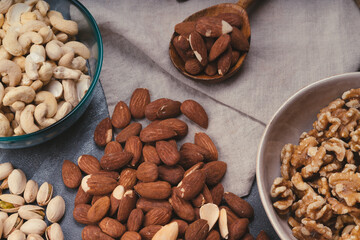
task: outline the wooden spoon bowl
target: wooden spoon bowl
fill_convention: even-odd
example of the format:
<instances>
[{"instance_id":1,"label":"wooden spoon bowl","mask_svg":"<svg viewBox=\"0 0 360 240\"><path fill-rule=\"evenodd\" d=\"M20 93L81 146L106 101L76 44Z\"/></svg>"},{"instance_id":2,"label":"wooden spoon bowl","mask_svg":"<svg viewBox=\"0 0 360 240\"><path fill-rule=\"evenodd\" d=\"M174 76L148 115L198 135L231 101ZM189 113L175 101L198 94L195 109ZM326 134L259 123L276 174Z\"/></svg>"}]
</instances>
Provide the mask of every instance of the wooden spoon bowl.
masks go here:
<instances>
[{"instance_id":1,"label":"wooden spoon bowl","mask_svg":"<svg viewBox=\"0 0 360 240\"><path fill-rule=\"evenodd\" d=\"M248 40L250 45L251 31L248 17L247 12L244 10L251 4L252 0L241 0L235 4L227 3L216 5L202 10L193 14L184 20L183 22L196 21L200 18L206 16L215 16L224 13L233 13L237 14L241 17L243 21L243 25L241 30L244 35ZM247 52L240 52L240 57L236 64L230 68L228 72L224 75L217 74L212 76L208 76L203 72L197 75L192 75L185 71L185 63L178 54L173 44L173 40L178 34L174 32L171 39L169 47L169 52L171 61L174 65L181 73L190 78L198 81L215 82L219 82L225 80L235 74L239 70L245 59L247 55Z\"/></svg>"}]
</instances>

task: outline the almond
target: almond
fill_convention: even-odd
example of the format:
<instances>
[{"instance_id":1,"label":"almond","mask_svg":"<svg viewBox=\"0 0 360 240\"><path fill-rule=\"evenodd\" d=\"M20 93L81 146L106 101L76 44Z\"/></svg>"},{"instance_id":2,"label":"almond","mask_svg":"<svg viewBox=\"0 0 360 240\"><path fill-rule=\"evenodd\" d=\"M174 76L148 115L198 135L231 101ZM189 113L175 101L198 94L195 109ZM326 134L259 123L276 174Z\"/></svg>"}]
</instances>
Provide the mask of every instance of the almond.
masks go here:
<instances>
[{"instance_id":1,"label":"almond","mask_svg":"<svg viewBox=\"0 0 360 240\"><path fill-rule=\"evenodd\" d=\"M81 186L86 193L93 195L104 195L109 194L114 190L117 185L117 181L112 178L100 175L91 174L93 175L88 175L83 178L81 184Z\"/></svg>"},{"instance_id":2,"label":"almond","mask_svg":"<svg viewBox=\"0 0 360 240\"><path fill-rule=\"evenodd\" d=\"M224 75L229 71L231 65L232 55L232 51L231 46L228 46L227 50L219 57L217 65L218 65L218 74L223 76Z\"/></svg>"},{"instance_id":3,"label":"almond","mask_svg":"<svg viewBox=\"0 0 360 240\"><path fill-rule=\"evenodd\" d=\"M106 195L94 195L93 197L92 195L91 205L93 206L96 202L98 200L105 196L108 196Z\"/></svg>"},{"instance_id":4,"label":"almond","mask_svg":"<svg viewBox=\"0 0 360 240\"><path fill-rule=\"evenodd\" d=\"M222 184L220 183L218 183L218 184L214 186L211 190L212 200L213 198L213 203L219 206L222 200L224 192L224 188Z\"/></svg>"},{"instance_id":5,"label":"almond","mask_svg":"<svg viewBox=\"0 0 360 240\"><path fill-rule=\"evenodd\" d=\"M193 206L197 208L199 208L205 204L206 202L203 194L201 192L200 194L191 200Z\"/></svg>"},{"instance_id":6,"label":"almond","mask_svg":"<svg viewBox=\"0 0 360 240\"><path fill-rule=\"evenodd\" d=\"M172 206L170 204L167 200L154 200L140 197L137 202L136 204L136 208L140 209L144 212L147 212L153 209L154 208L167 208L171 210L172 210Z\"/></svg>"},{"instance_id":7,"label":"almond","mask_svg":"<svg viewBox=\"0 0 360 240\"><path fill-rule=\"evenodd\" d=\"M206 220L200 219L190 224L185 233L185 239L188 240L205 240L208 234L209 230L209 225L208 225Z\"/></svg>"},{"instance_id":8,"label":"almond","mask_svg":"<svg viewBox=\"0 0 360 240\"><path fill-rule=\"evenodd\" d=\"M128 164L132 159L133 158L133 154L129 152L123 151L125 152L118 152L107 154L106 154L101 158L100 163L101 167L105 170L111 171L112 170L116 170L121 168Z\"/></svg>"},{"instance_id":9,"label":"almond","mask_svg":"<svg viewBox=\"0 0 360 240\"><path fill-rule=\"evenodd\" d=\"M208 62L207 55L207 49L204 41L200 34L198 32L194 31L189 36L189 41L191 48L193 51L197 60L200 62L201 66L206 66Z\"/></svg>"},{"instance_id":10,"label":"almond","mask_svg":"<svg viewBox=\"0 0 360 240\"><path fill-rule=\"evenodd\" d=\"M133 188L136 185L137 181L136 170L129 168L122 170L120 176L119 181L118 183L123 186L124 186L124 188L128 190Z\"/></svg>"},{"instance_id":11,"label":"almond","mask_svg":"<svg viewBox=\"0 0 360 240\"><path fill-rule=\"evenodd\" d=\"M86 204L90 202L92 197L90 194L84 192L84 191L81 186L78 189L78 191L75 198L75 202L74 204L75 206L81 204Z\"/></svg>"},{"instance_id":12,"label":"almond","mask_svg":"<svg viewBox=\"0 0 360 240\"><path fill-rule=\"evenodd\" d=\"M145 162L150 162L155 164L158 165L161 163L160 157L159 157L155 147L147 144L147 145L144 146L142 150L142 154Z\"/></svg>"},{"instance_id":13,"label":"almond","mask_svg":"<svg viewBox=\"0 0 360 240\"><path fill-rule=\"evenodd\" d=\"M99 199L92 205L87 214L87 219L92 222L94 223L98 222L102 219L104 218L104 217L107 213L110 207L110 198L106 196L103 197Z\"/></svg>"},{"instance_id":14,"label":"almond","mask_svg":"<svg viewBox=\"0 0 360 240\"><path fill-rule=\"evenodd\" d=\"M160 98L148 104L145 109L145 115L148 120L153 121L157 119L164 119L168 118L177 117L180 113L180 107L181 103L180 102L165 98Z\"/></svg>"},{"instance_id":15,"label":"almond","mask_svg":"<svg viewBox=\"0 0 360 240\"><path fill-rule=\"evenodd\" d=\"M100 229L106 234L114 238L118 238L124 234L126 230L126 227L122 224L113 218L105 217L104 220L103 218L99 224Z\"/></svg>"},{"instance_id":16,"label":"almond","mask_svg":"<svg viewBox=\"0 0 360 240\"><path fill-rule=\"evenodd\" d=\"M110 196L110 206L109 215L112 216L116 213L117 213L119 204L125 193L125 189L122 185L118 185L113 191L111 195Z\"/></svg>"},{"instance_id":17,"label":"almond","mask_svg":"<svg viewBox=\"0 0 360 240\"><path fill-rule=\"evenodd\" d=\"M220 18L214 17L202 17L197 21L196 26L196 31L198 32L205 37L219 37L224 34L230 33L233 29L230 24Z\"/></svg>"},{"instance_id":18,"label":"almond","mask_svg":"<svg viewBox=\"0 0 360 240\"><path fill-rule=\"evenodd\" d=\"M131 115L135 118L139 119L144 118L146 105L150 103L150 95L148 89L144 88L136 88L131 97L129 106L130 108Z\"/></svg>"},{"instance_id":19,"label":"almond","mask_svg":"<svg viewBox=\"0 0 360 240\"><path fill-rule=\"evenodd\" d=\"M235 65L236 65L236 64L238 61L240 57L240 55L239 51L233 50L232 52L231 67Z\"/></svg>"},{"instance_id":20,"label":"almond","mask_svg":"<svg viewBox=\"0 0 360 240\"><path fill-rule=\"evenodd\" d=\"M120 143L116 141L112 141L108 143L105 148L104 153L105 154L113 153L121 151L123 151L123 149Z\"/></svg>"},{"instance_id":21,"label":"almond","mask_svg":"<svg viewBox=\"0 0 360 240\"><path fill-rule=\"evenodd\" d=\"M140 134L142 127L142 126L140 123L134 122L130 124L127 127L120 131L120 132L116 137L116 141L120 143L124 143L130 136L137 136Z\"/></svg>"},{"instance_id":22,"label":"almond","mask_svg":"<svg viewBox=\"0 0 360 240\"><path fill-rule=\"evenodd\" d=\"M144 227L144 228L140 230L139 234L140 234L143 240L152 240L153 236L163 227L159 225L149 225L151 226Z\"/></svg>"},{"instance_id":23,"label":"almond","mask_svg":"<svg viewBox=\"0 0 360 240\"><path fill-rule=\"evenodd\" d=\"M243 24L243 20L241 16L237 14L233 13L223 13L216 16L217 17L225 21L231 25L232 26L234 26L240 29Z\"/></svg>"},{"instance_id":24,"label":"almond","mask_svg":"<svg viewBox=\"0 0 360 240\"><path fill-rule=\"evenodd\" d=\"M254 211L252 207L249 203L238 196L230 192L225 192L224 194L224 198L226 202L233 211L241 218L252 218L254 214Z\"/></svg>"},{"instance_id":25,"label":"almond","mask_svg":"<svg viewBox=\"0 0 360 240\"><path fill-rule=\"evenodd\" d=\"M188 36L191 32L195 31L195 28L196 22L188 21L186 22L179 23L175 25L175 32L179 34L180 35Z\"/></svg>"},{"instance_id":26,"label":"almond","mask_svg":"<svg viewBox=\"0 0 360 240\"><path fill-rule=\"evenodd\" d=\"M180 155L181 157L179 163L184 169L188 169L197 164L202 164L200 163L204 160L204 156L200 153L198 151L192 150L187 150L181 149L180 151Z\"/></svg>"},{"instance_id":27,"label":"almond","mask_svg":"<svg viewBox=\"0 0 360 240\"><path fill-rule=\"evenodd\" d=\"M157 200L165 199L169 197L171 193L171 186L169 183L162 181L156 181L158 182L140 183L139 183L134 187L137 193L143 197L151 199L159 199Z\"/></svg>"},{"instance_id":28,"label":"almond","mask_svg":"<svg viewBox=\"0 0 360 240\"><path fill-rule=\"evenodd\" d=\"M139 233L131 231L128 231L124 233L120 240L141 240L141 235Z\"/></svg>"},{"instance_id":29,"label":"almond","mask_svg":"<svg viewBox=\"0 0 360 240\"><path fill-rule=\"evenodd\" d=\"M204 188L203 189L202 193L205 199L205 202L208 203L214 203L213 200L211 193L207 185L205 184Z\"/></svg>"},{"instance_id":30,"label":"almond","mask_svg":"<svg viewBox=\"0 0 360 240\"><path fill-rule=\"evenodd\" d=\"M87 174L91 174L99 172L101 169L100 163L98 160L98 159L91 155L81 155L78 159L78 165L81 170Z\"/></svg>"},{"instance_id":31,"label":"almond","mask_svg":"<svg viewBox=\"0 0 360 240\"><path fill-rule=\"evenodd\" d=\"M168 139L177 136L176 132L170 128L168 127L163 126L156 124L158 125L150 126L150 125L143 129L140 133L140 137L141 141L145 142L145 143L158 141Z\"/></svg>"},{"instance_id":32,"label":"almond","mask_svg":"<svg viewBox=\"0 0 360 240\"><path fill-rule=\"evenodd\" d=\"M87 225L90 224L92 224L92 222L88 220L87 215L88 212L91 207L90 205L86 204L79 204L75 206L73 212L73 218L74 218L76 222Z\"/></svg>"},{"instance_id":33,"label":"almond","mask_svg":"<svg viewBox=\"0 0 360 240\"><path fill-rule=\"evenodd\" d=\"M170 210L167 208L153 208L153 209L146 213L145 217L144 218L144 226L155 225L165 225L170 222L171 216L171 210Z\"/></svg>"},{"instance_id":34,"label":"almond","mask_svg":"<svg viewBox=\"0 0 360 240\"><path fill-rule=\"evenodd\" d=\"M202 169L205 164L202 162L200 162L196 164L192 166L192 167L185 171L184 176L184 177L190 174L196 170Z\"/></svg>"},{"instance_id":35,"label":"almond","mask_svg":"<svg viewBox=\"0 0 360 240\"><path fill-rule=\"evenodd\" d=\"M82 177L80 170L78 166L72 162L68 160L64 160L62 167L62 178L65 185L66 186L69 188L76 188L80 185Z\"/></svg>"},{"instance_id":36,"label":"almond","mask_svg":"<svg viewBox=\"0 0 360 240\"><path fill-rule=\"evenodd\" d=\"M229 240L236 240L241 239L242 235L243 237L247 231L249 222L250 221L246 218L242 218L235 221L235 222L229 225Z\"/></svg>"},{"instance_id":37,"label":"almond","mask_svg":"<svg viewBox=\"0 0 360 240\"><path fill-rule=\"evenodd\" d=\"M133 156L130 162L130 166L135 167L138 162L140 159L142 151L142 143L139 137L137 136L131 136L127 139L124 150L126 152L132 153Z\"/></svg>"},{"instance_id":38,"label":"almond","mask_svg":"<svg viewBox=\"0 0 360 240\"><path fill-rule=\"evenodd\" d=\"M82 231L82 240L99 240L97 239L106 240L114 240L113 238L102 232L100 228L98 226L90 225L88 226L86 226Z\"/></svg>"},{"instance_id":39,"label":"almond","mask_svg":"<svg viewBox=\"0 0 360 240\"><path fill-rule=\"evenodd\" d=\"M160 179L170 183L172 185L177 185L182 179L184 175L184 170L180 165L170 166L162 165L158 167L159 179L160 177Z\"/></svg>"},{"instance_id":40,"label":"almond","mask_svg":"<svg viewBox=\"0 0 360 240\"><path fill-rule=\"evenodd\" d=\"M211 139L206 133L200 132L195 134L194 141L196 145L200 146L209 151L211 155L211 159L207 159L210 161L214 161L218 160L218 153L217 149L215 145Z\"/></svg>"},{"instance_id":41,"label":"almond","mask_svg":"<svg viewBox=\"0 0 360 240\"><path fill-rule=\"evenodd\" d=\"M186 221L179 219L174 219L170 222L176 222L178 225L178 236L180 237L184 237L186 230L188 227L188 223Z\"/></svg>"},{"instance_id":42,"label":"almond","mask_svg":"<svg viewBox=\"0 0 360 240\"><path fill-rule=\"evenodd\" d=\"M114 110L111 121L113 126L116 128L124 128L130 123L131 119L131 114L129 109L126 103L122 101L118 102L114 109Z\"/></svg>"},{"instance_id":43,"label":"almond","mask_svg":"<svg viewBox=\"0 0 360 240\"><path fill-rule=\"evenodd\" d=\"M239 218L229 207L225 206L221 206L220 209L224 209L226 211L227 219L227 223L230 225L235 222L235 221L239 219Z\"/></svg>"},{"instance_id":44,"label":"almond","mask_svg":"<svg viewBox=\"0 0 360 240\"><path fill-rule=\"evenodd\" d=\"M198 145L191 143L185 143L180 147L181 151L193 151L197 152L203 156L205 160L211 160L212 156L210 152L206 149Z\"/></svg>"},{"instance_id":45,"label":"almond","mask_svg":"<svg viewBox=\"0 0 360 240\"><path fill-rule=\"evenodd\" d=\"M117 216L117 220L121 222L126 222L132 210L136 207L137 197L134 191L132 190L127 190L124 194L119 203L118 211Z\"/></svg>"},{"instance_id":46,"label":"almond","mask_svg":"<svg viewBox=\"0 0 360 240\"><path fill-rule=\"evenodd\" d=\"M207 240L220 240L220 235L218 231L216 230L211 230L208 235L206 239Z\"/></svg>"},{"instance_id":47,"label":"almond","mask_svg":"<svg viewBox=\"0 0 360 240\"><path fill-rule=\"evenodd\" d=\"M205 174L200 170L195 170L195 171L188 175L184 177L182 181L180 182L175 190L176 194L180 197L186 200L190 200L196 197L202 190L204 186L205 182Z\"/></svg>"},{"instance_id":48,"label":"almond","mask_svg":"<svg viewBox=\"0 0 360 240\"><path fill-rule=\"evenodd\" d=\"M217 66L216 62L210 62L206 67L204 71L208 76L212 76L216 74L217 72Z\"/></svg>"},{"instance_id":49,"label":"almond","mask_svg":"<svg viewBox=\"0 0 360 240\"><path fill-rule=\"evenodd\" d=\"M195 213L191 203L181 198L174 193L173 193L169 201L173 209L177 216L186 221L193 221L195 218Z\"/></svg>"},{"instance_id":50,"label":"almond","mask_svg":"<svg viewBox=\"0 0 360 240\"><path fill-rule=\"evenodd\" d=\"M270 240L269 236L267 235L265 231L261 230L263 231L260 231L260 232L256 238L256 240Z\"/></svg>"},{"instance_id":51,"label":"almond","mask_svg":"<svg viewBox=\"0 0 360 240\"><path fill-rule=\"evenodd\" d=\"M212 47L209 54L209 61L213 61L223 53L227 49L229 45L231 40L229 35L227 34L223 34L225 35L220 36L215 42Z\"/></svg>"},{"instance_id":52,"label":"almond","mask_svg":"<svg viewBox=\"0 0 360 240\"><path fill-rule=\"evenodd\" d=\"M182 103L180 108L182 113L191 120L200 126L204 128L207 128L208 126L208 117L203 107L197 102L193 100L187 100Z\"/></svg>"},{"instance_id":53,"label":"almond","mask_svg":"<svg viewBox=\"0 0 360 240\"><path fill-rule=\"evenodd\" d=\"M205 165L203 168L206 178L206 184L210 186L213 186L219 183L225 174L227 169L227 165L225 162L219 161L214 161L206 164Z\"/></svg>"},{"instance_id":54,"label":"almond","mask_svg":"<svg viewBox=\"0 0 360 240\"><path fill-rule=\"evenodd\" d=\"M168 118L170 119L166 119L159 122L159 125L168 127L172 129L176 132L178 137L184 137L187 135L188 131L188 125L183 121L179 119L173 118Z\"/></svg>"},{"instance_id":55,"label":"almond","mask_svg":"<svg viewBox=\"0 0 360 240\"><path fill-rule=\"evenodd\" d=\"M200 73L203 69L203 67L197 59L194 58L186 60L185 65L185 71L192 75L196 75Z\"/></svg>"},{"instance_id":56,"label":"almond","mask_svg":"<svg viewBox=\"0 0 360 240\"><path fill-rule=\"evenodd\" d=\"M248 41L242 32L242 31L235 27L234 26L232 33L230 34L231 38L231 45L234 49L245 52L249 51L250 45Z\"/></svg>"},{"instance_id":57,"label":"almond","mask_svg":"<svg viewBox=\"0 0 360 240\"><path fill-rule=\"evenodd\" d=\"M177 149L174 145L166 141L160 141L156 142L156 149L159 156L163 163L169 166L173 166L177 164L179 162L180 158L180 154Z\"/></svg>"},{"instance_id":58,"label":"almond","mask_svg":"<svg viewBox=\"0 0 360 240\"><path fill-rule=\"evenodd\" d=\"M172 42L176 50L176 51L184 62L186 62L191 56L190 57L187 53L190 48L190 45L188 39L184 36L181 35L174 37Z\"/></svg>"},{"instance_id":59,"label":"almond","mask_svg":"<svg viewBox=\"0 0 360 240\"><path fill-rule=\"evenodd\" d=\"M98 172L91 175L98 176L109 177L117 181L119 178L119 173L114 171L99 170L101 171Z\"/></svg>"},{"instance_id":60,"label":"almond","mask_svg":"<svg viewBox=\"0 0 360 240\"><path fill-rule=\"evenodd\" d=\"M139 231L144 219L144 215L142 210L140 209L133 209L130 214L127 223L127 228L129 231L133 231L137 232Z\"/></svg>"},{"instance_id":61,"label":"almond","mask_svg":"<svg viewBox=\"0 0 360 240\"><path fill-rule=\"evenodd\" d=\"M109 142L111 141L112 137L112 127L111 123L110 118L105 118L97 125L95 130L94 133L94 139L95 143L99 146L104 146Z\"/></svg>"},{"instance_id":62,"label":"almond","mask_svg":"<svg viewBox=\"0 0 360 240\"><path fill-rule=\"evenodd\" d=\"M142 162L144 163L140 164L136 172L136 175L139 180L143 182L153 182L157 180L158 176L158 168L156 164L149 162Z\"/></svg>"},{"instance_id":63,"label":"almond","mask_svg":"<svg viewBox=\"0 0 360 240\"><path fill-rule=\"evenodd\" d=\"M215 41L215 38L212 38L206 37L204 40L206 47L208 52L210 52L211 49Z\"/></svg>"}]
</instances>

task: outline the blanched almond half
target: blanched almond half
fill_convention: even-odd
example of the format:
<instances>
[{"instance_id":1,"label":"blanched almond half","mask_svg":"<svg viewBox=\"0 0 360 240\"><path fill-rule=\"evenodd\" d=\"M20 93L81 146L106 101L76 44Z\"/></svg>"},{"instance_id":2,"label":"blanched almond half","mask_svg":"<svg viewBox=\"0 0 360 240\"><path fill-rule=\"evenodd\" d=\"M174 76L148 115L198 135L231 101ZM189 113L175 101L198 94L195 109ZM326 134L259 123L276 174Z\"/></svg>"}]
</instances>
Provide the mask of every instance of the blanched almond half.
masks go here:
<instances>
[{"instance_id":1,"label":"blanched almond half","mask_svg":"<svg viewBox=\"0 0 360 240\"><path fill-rule=\"evenodd\" d=\"M219 209L217 205L212 203L208 203L206 204L205 204L201 207L199 212L200 216L200 218L208 221L209 228L209 232L210 231L217 221L219 217Z\"/></svg>"}]
</instances>

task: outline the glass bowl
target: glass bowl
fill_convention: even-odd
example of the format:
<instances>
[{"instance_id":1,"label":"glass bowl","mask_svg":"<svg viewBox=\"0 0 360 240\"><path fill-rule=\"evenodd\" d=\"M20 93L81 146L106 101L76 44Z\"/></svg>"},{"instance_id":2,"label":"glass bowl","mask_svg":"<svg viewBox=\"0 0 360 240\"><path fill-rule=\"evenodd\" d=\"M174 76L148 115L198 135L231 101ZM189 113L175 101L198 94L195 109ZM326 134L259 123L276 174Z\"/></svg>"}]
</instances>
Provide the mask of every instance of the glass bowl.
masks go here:
<instances>
[{"instance_id":1,"label":"glass bowl","mask_svg":"<svg viewBox=\"0 0 360 240\"><path fill-rule=\"evenodd\" d=\"M99 79L103 58L103 45L100 32L95 20L88 10L79 2L76 0L46 0L50 5L51 9L61 12L65 19L70 19L76 21L79 27L79 34L76 36L78 41L82 42L90 49L91 55L90 59L88 61L89 74L91 78L91 84L87 92L76 107L67 115L65 117L48 127L40 130L36 132L24 135L7 137L0 137L0 148L5 149L12 149L30 147L42 143L51 139L62 133L77 121L85 111L91 102L95 88Z\"/></svg>"}]
</instances>

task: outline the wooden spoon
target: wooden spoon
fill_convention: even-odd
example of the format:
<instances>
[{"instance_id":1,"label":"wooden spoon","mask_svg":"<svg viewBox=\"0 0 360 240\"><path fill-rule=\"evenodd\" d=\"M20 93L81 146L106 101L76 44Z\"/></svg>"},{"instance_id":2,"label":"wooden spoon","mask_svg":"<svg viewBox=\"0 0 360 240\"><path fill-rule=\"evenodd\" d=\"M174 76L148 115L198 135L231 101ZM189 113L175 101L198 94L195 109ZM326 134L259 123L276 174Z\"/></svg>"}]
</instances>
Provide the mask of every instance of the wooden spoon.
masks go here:
<instances>
[{"instance_id":1,"label":"wooden spoon","mask_svg":"<svg viewBox=\"0 0 360 240\"><path fill-rule=\"evenodd\" d=\"M236 4L228 3L221 4L210 7L202 10L193 14L182 22L195 21L200 18L206 16L215 16L224 13L234 13L239 15L243 20L243 25L241 29L244 35L248 40L250 45L251 31L248 16L245 10L252 2L254 0L239 0ZM174 32L171 39L169 47L169 52L171 60L176 68L183 74L188 77L198 81L215 82L219 82L224 80L230 77L236 73L240 68L244 60L247 55L247 52L241 54L239 59L237 63L232 67L229 70L224 76L217 74L213 76L208 76L203 72L198 75L192 75L185 71L185 63L178 54L175 48L172 43L174 38L179 34Z\"/></svg>"}]
</instances>

